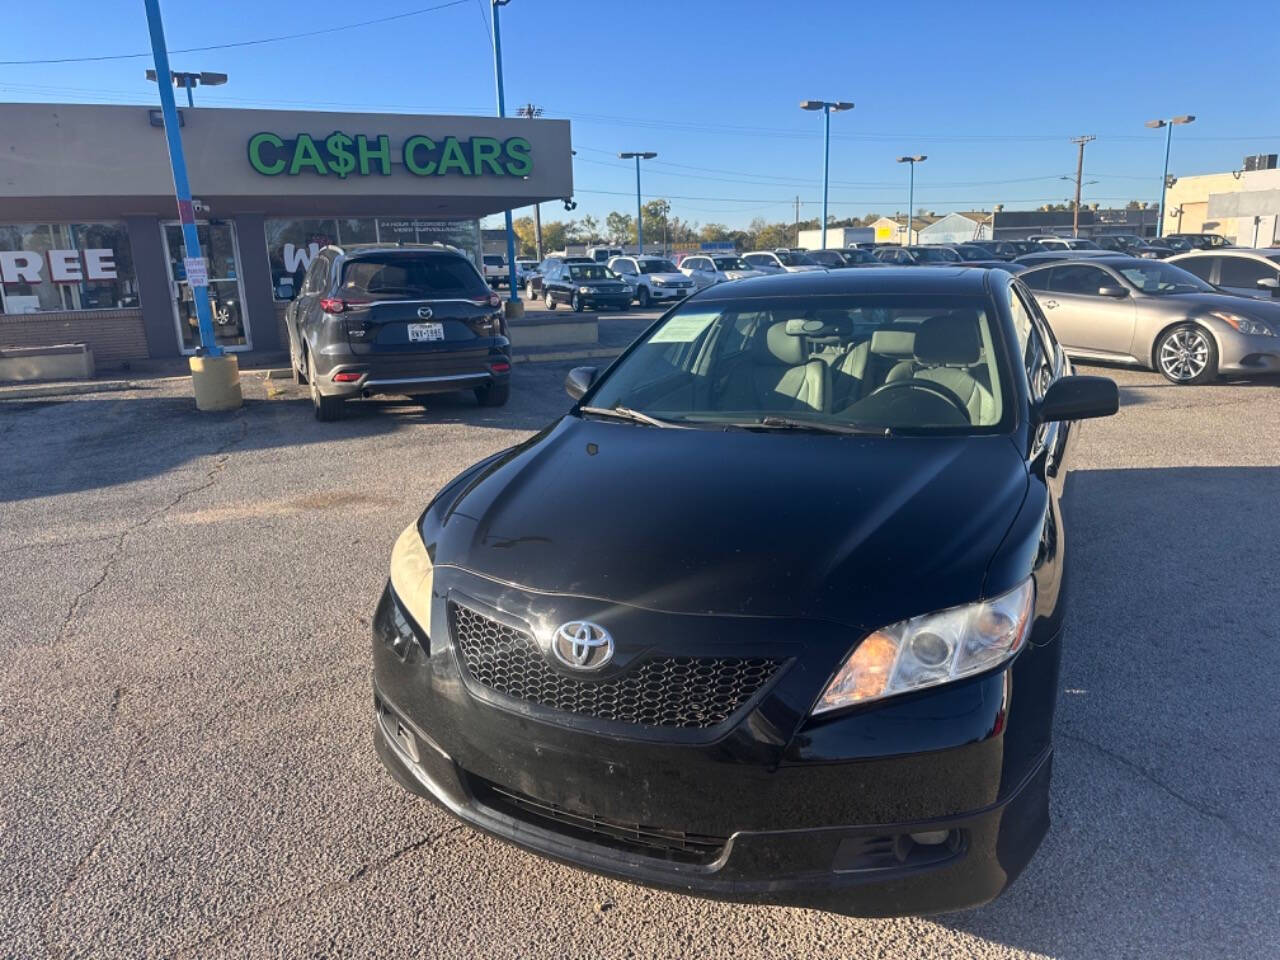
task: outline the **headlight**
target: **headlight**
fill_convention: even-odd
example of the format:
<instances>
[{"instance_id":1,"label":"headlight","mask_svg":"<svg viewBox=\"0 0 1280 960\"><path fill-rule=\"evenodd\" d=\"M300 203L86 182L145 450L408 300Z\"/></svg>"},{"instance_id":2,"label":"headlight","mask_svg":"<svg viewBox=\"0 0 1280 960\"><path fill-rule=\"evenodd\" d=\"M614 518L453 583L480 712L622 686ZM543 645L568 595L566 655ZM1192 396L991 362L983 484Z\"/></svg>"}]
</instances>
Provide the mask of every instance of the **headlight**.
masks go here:
<instances>
[{"instance_id":1,"label":"headlight","mask_svg":"<svg viewBox=\"0 0 1280 960\"><path fill-rule=\"evenodd\" d=\"M390 567L390 580L397 599L424 633L430 630L431 597L433 585L433 566L429 558L416 521L400 534L393 548Z\"/></svg>"},{"instance_id":2,"label":"headlight","mask_svg":"<svg viewBox=\"0 0 1280 960\"><path fill-rule=\"evenodd\" d=\"M579 293L584 294L591 292L591 288L585 286L581 286L577 289Z\"/></svg>"},{"instance_id":3,"label":"headlight","mask_svg":"<svg viewBox=\"0 0 1280 960\"><path fill-rule=\"evenodd\" d=\"M651 281L655 286L667 286L667 281L661 278L657 278Z\"/></svg>"},{"instance_id":4,"label":"headlight","mask_svg":"<svg viewBox=\"0 0 1280 960\"><path fill-rule=\"evenodd\" d=\"M1212 312L1210 315L1228 324L1243 334L1262 336L1276 336L1275 332L1266 324L1252 318L1228 312Z\"/></svg>"},{"instance_id":5,"label":"headlight","mask_svg":"<svg viewBox=\"0 0 1280 960\"><path fill-rule=\"evenodd\" d=\"M1017 587L1000 597L912 618L877 630L866 637L841 666L812 711L816 714L880 699L913 690L943 684L990 669L1011 658L1022 648L1029 630L1035 590L1030 576Z\"/></svg>"}]
</instances>

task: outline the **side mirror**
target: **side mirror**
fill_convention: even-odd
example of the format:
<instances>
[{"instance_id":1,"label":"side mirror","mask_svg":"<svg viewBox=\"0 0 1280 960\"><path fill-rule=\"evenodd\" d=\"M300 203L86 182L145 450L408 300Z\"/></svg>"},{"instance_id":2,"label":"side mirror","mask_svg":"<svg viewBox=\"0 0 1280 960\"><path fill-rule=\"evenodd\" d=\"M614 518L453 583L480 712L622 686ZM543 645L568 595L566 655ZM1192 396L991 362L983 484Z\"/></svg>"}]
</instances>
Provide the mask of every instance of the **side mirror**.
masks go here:
<instances>
[{"instance_id":1,"label":"side mirror","mask_svg":"<svg viewBox=\"0 0 1280 960\"><path fill-rule=\"evenodd\" d=\"M1265 277L1257 280L1255 285L1259 288L1268 289L1274 292L1280 288L1280 279L1273 277Z\"/></svg>"},{"instance_id":2,"label":"side mirror","mask_svg":"<svg viewBox=\"0 0 1280 960\"><path fill-rule=\"evenodd\" d=\"M576 401L580 399L590 389L597 375L597 368L584 366L571 369L565 379L565 389L568 395Z\"/></svg>"},{"instance_id":3,"label":"side mirror","mask_svg":"<svg viewBox=\"0 0 1280 960\"><path fill-rule=\"evenodd\" d=\"M1053 383L1039 404L1037 412L1040 422L1069 421L1114 415L1119 409L1118 389L1114 381L1104 377L1086 376L1067 376Z\"/></svg>"},{"instance_id":4,"label":"side mirror","mask_svg":"<svg viewBox=\"0 0 1280 960\"><path fill-rule=\"evenodd\" d=\"M1128 290L1122 286L1114 285L1104 285L1098 289L1098 296L1120 299L1127 298L1129 294Z\"/></svg>"}]
</instances>

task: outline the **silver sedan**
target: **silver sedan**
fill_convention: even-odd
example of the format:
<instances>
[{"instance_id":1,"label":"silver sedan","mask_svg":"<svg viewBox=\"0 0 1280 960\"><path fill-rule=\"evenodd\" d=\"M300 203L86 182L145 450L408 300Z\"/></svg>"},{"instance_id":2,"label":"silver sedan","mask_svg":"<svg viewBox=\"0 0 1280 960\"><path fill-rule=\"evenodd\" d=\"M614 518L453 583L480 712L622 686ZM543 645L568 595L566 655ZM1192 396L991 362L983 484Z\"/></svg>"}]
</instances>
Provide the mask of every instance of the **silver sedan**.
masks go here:
<instances>
[{"instance_id":1,"label":"silver sedan","mask_svg":"<svg viewBox=\"0 0 1280 960\"><path fill-rule=\"evenodd\" d=\"M1175 384L1209 383L1221 373L1244 375L1280 372L1280 305L1226 295L1194 275L1168 263L1117 255L1059 262L1026 270L1019 278L1031 288L1064 349L1074 357L1153 367Z\"/></svg>"}]
</instances>

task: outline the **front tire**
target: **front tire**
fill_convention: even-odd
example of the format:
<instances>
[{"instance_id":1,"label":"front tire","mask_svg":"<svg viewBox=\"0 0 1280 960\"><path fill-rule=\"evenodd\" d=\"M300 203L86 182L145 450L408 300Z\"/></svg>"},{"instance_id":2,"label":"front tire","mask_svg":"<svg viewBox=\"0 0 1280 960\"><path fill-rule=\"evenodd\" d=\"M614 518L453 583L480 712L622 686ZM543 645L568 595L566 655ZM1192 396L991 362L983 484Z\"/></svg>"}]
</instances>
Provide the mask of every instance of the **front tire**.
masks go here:
<instances>
[{"instance_id":1,"label":"front tire","mask_svg":"<svg viewBox=\"0 0 1280 960\"><path fill-rule=\"evenodd\" d=\"M1194 323L1182 323L1168 330L1158 339L1155 350L1155 364L1158 371L1172 383L1180 385L1201 385L1215 380L1218 372L1218 352L1213 338L1205 329Z\"/></svg>"},{"instance_id":2,"label":"front tire","mask_svg":"<svg viewBox=\"0 0 1280 960\"><path fill-rule=\"evenodd\" d=\"M556 303L552 297L551 293L549 291L544 294L544 304L546 309L553 312L556 308Z\"/></svg>"},{"instance_id":3,"label":"front tire","mask_svg":"<svg viewBox=\"0 0 1280 960\"><path fill-rule=\"evenodd\" d=\"M572 297L571 303L572 309L576 312L583 312L583 304L579 295L575 293Z\"/></svg>"},{"instance_id":4,"label":"front tire","mask_svg":"<svg viewBox=\"0 0 1280 960\"><path fill-rule=\"evenodd\" d=\"M651 304L651 298L649 290L646 286L640 286L638 293L638 303L641 309L648 309Z\"/></svg>"},{"instance_id":5,"label":"front tire","mask_svg":"<svg viewBox=\"0 0 1280 960\"><path fill-rule=\"evenodd\" d=\"M293 380L296 385L308 385L308 376L291 360L291 367Z\"/></svg>"},{"instance_id":6,"label":"front tire","mask_svg":"<svg viewBox=\"0 0 1280 960\"><path fill-rule=\"evenodd\" d=\"M312 357L308 352L306 360L307 364L307 379L310 385L310 392L314 414L317 420L324 422L331 422L341 419L344 407L344 398L336 396L325 396L321 394L318 385L318 379Z\"/></svg>"},{"instance_id":7,"label":"front tire","mask_svg":"<svg viewBox=\"0 0 1280 960\"><path fill-rule=\"evenodd\" d=\"M526 300L530 302L536 301L537 297L537 291L532 283L526 283Z\"/></svg>"},{"instance_id":8,"label":"front tire","mask_svg":"<svg viewBox=\"0 0 1280 960\"><path fill-rule=\"evenodd\" d=\"M478 403L485 407L502 407L508 402L510 394L510 382L491 382L474 390Z\"/></svg>"}]
</instances>

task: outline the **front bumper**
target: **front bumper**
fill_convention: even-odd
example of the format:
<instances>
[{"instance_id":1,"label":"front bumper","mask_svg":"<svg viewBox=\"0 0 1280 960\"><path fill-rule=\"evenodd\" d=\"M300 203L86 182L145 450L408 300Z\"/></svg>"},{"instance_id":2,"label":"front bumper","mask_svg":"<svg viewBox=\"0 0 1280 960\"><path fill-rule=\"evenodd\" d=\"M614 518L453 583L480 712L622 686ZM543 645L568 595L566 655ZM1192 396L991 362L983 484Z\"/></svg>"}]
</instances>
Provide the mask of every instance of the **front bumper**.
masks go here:
<instances>
[{"instance_id":1,"label":"front bumper","mask_svg":"<svg viewBox=\"0 0 1280 960\"><path fill-rule=\"evenodd\" d=\"M658 287L654 286L649 288L651 298L655 300L676 300L685 298L691 295L695 292L693 288L680 288Z\"/></svg>"},{"instance_id":2,"label":"front bumper","mask_svg":"<svg viewBox=\"0 0 1280 960\"><path fill-rule=\"evenodd\" d=\"M725 900L806 906L854 915L902 915L963 909L992 900L1019 875L1047 831L1051 759L1050 735L1060 645L1055 637L1032 642L1002 670L818 720L803 718L828 667L797 646L769 683L719 726L699 730L618 724L552 711L477 688L455 648L443 608L459 587L475 598L480 579L440 568L430 636L397 651L392 642L394 601L388 588L374 616L375 742L385 765L406 788L432 799L474 827L566 863L664 889ZM792 621L734 622L735 645L743 648L800 630ZM659 625L689 646L678 617L632 612L635 635L660 636ZM587 617L569 598L553 598L558 617ZM695 632L706 634L706 618L693 618Z\"/></svg>"},{"instance_id":3,"label":"front bumper","mask_svg":"<svg viewBox=\"0 0 1280 960\"><path fill-rule=\"evenodd\" d=\"M1219 353L1219 372L1240 375L1269 374L1280 373L1280 336L1267 336L1247 335L1231 329L1228 333L1218 333Z\"/></svg>"}]
</instances>

